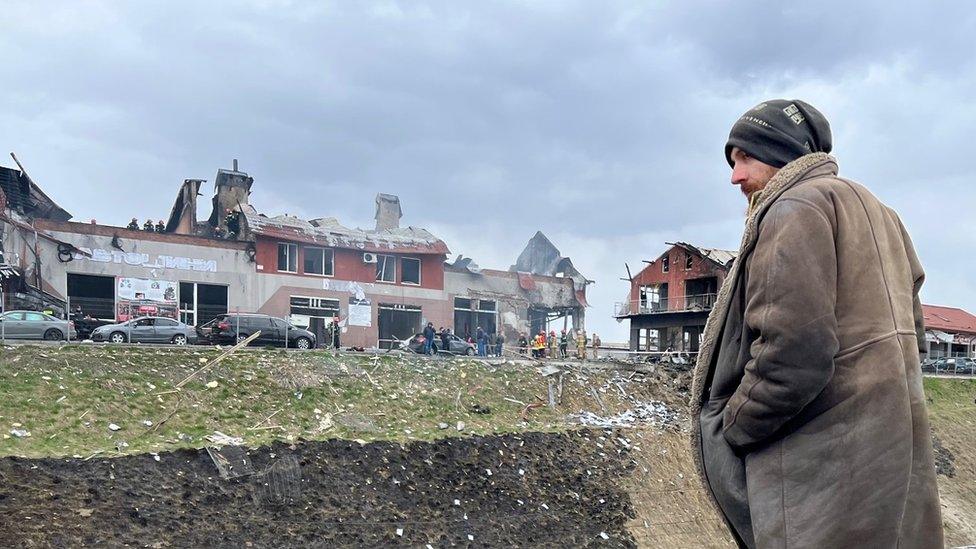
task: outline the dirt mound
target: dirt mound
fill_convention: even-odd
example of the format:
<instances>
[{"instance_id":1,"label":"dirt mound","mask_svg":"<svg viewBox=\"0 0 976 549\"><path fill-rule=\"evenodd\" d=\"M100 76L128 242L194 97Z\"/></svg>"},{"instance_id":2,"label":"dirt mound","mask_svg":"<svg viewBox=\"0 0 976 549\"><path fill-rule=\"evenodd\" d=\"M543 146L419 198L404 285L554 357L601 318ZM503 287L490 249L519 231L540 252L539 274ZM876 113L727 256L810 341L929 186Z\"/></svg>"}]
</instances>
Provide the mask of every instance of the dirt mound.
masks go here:
<instances>
[{"instance_id":1,"label":"dirt mound","mask_svg":"<svg viewBox=\"0 0 976 549\"><path fill-rule=\"evenodd\" d=\"M558 434L541 433L446 439L405 445L389 442L359 443L343 440L274 445L248 450L236 470L251 474L224 480L206 450L183 450L155 455L146 454L109 459L26 459L10 457L0 460L0 546L149 546L153 547L386 546L635 546L625 524L635 516L630 497L620 486L634 466L626 445L617 442L618 435L600 429Z\"/></svg>"}]
</instances>

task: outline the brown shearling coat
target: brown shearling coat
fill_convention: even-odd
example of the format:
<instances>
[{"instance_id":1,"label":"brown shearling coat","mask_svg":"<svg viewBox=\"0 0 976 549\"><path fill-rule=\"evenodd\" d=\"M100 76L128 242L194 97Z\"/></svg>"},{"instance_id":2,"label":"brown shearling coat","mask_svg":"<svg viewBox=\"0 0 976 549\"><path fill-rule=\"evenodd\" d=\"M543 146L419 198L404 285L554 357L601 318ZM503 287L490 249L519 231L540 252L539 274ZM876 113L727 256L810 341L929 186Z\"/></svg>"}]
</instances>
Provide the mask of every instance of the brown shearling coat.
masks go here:
<instances>
[{"instance_id":1,"label":"brown shearling coat","mask_svg":"<svg viewBox=\"0 0 976 549\"><path fill-rule=\"evenodd\" d=\"M836 160L824 153L811 153L784 166L755 198L745 227L739 254L721 290L705 330L694 377L692 397L694 454L705 486L740 546L766 548L913 548L944 547L940 507L919 360L924 347L924 328L918 294L924 276L911 242L897 215L859 184L837 177Z\"/></svg>"}]
</instances>

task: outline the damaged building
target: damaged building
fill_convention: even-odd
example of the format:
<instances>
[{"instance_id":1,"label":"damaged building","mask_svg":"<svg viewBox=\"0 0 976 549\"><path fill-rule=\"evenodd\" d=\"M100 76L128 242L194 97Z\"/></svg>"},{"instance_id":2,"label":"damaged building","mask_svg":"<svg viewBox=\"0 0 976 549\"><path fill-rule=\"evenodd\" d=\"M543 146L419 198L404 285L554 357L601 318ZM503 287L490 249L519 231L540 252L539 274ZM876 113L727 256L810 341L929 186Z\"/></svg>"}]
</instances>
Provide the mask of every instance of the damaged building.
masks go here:
<instances>
[{"instance_id":1,"label":"damaged building","mask_svg":"<svg viewBox=\"0 0 976 549\"><path fill-rule=\"evenodd\" d=\"M630 289L627 302L616 303L614 315L619 321L627 320L630 324L630 347L631 351L657 352L669 350L697 353L708 315L714 304L718 292L736 256L736 252L725 250L705 248L682 242L667 244L671 247L653 261L645 261L646 266L630 280Z\"/></svg>"},{"instance_id":2,"label":"damaged building","mask_svg":"<svg viewBox=\"0 0 976 549\"><path fill-rule=\"evenodd\" d=\"M459 257L445 268L446 286L454 301L454 331L459 334L474 333L478 325L493 332L497 328L510 342L521 333L530 334L583 328L585 319L586 289L593 281L587 279L574 267L570 258L562 256L559 251L543 233L537 232L529 241L512 266L507 271L482 269L469 258Z\"/></svg>"},{"instance_id":3,"label":"damaged building","mask_svg":"<svg viewBox=\"0 0 976 549\"><path fill-rule=\"evenodd\" d=\"M976 316L961 308L923 304L922 307L925 330L926 350L928 358L947 358L964 357L971 358L976 357Z\"/></svg>"},{"instance_id":4,"label":"damaged building","mask_svg":"<svg viewBox=\"0 0 976 549\"><path fill-rule=\"evenodd\" d=\"M0 310L11 308L21 308L35 310L49 310L63 315L66 301L42 278L42 271L48 261L37 250L47 247L69 248L68 244L60 241L43 231L37 231L32 225L33 219L59 221L70 219L71 215L45 194L29 176L15 156L11 154L19 170L0 166Z\"/></svg>"},{"instance_id":5,"label":"damaged building","mask_svg":"<svg viewBox=\"0 0 976 549\"><path fill-rule=\"evenodd\" d=\"M186 179L181 185L163 227L158 232L89 223L76 223L20 171L4 169L0 247L5 308L51 308L60 314L69 307L99 319L121 321L144 315L166 316L197 326L227 312L257 312L287 319L322 336L328 323L338 316L343 329L342 346L387 347L420 331L426 322L452 328L460 335L473 334L478 325L490 333L503 330L510 335L563 323L573 327L582 327L587 281L541 232L532 238L510 271L480 269L465 257L448 264L448 245L425 229L400 225L403 213L398 196L380 193L375 197L374 226L366 229L348 227L331 217L304 219L289 215L267 216L249 203L254 179L234 163L232 168L217 170L208 218L197 219L198 203L209 183L202 179Z\"/></svg>"}]
</instances>

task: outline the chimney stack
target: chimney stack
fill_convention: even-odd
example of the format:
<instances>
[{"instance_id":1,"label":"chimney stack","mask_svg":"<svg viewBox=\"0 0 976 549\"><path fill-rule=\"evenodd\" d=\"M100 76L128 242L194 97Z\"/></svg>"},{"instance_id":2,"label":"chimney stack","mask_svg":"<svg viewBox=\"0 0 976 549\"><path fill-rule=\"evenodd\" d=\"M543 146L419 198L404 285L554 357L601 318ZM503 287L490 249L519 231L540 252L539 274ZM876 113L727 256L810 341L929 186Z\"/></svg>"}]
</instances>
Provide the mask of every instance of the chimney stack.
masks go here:
<instances>
[{"instance_id":1,"label":"chimney stack","mask_svg":"<svg viewBox=\"0 0 976 549\"><path fill-rule=\"evenodd\" d=\"M376 197L376 211L375 218L377 231L395 229L399 228L399 223L402 213L398 196L388 194L378 193Z\"/></svg>"}]
</instances>

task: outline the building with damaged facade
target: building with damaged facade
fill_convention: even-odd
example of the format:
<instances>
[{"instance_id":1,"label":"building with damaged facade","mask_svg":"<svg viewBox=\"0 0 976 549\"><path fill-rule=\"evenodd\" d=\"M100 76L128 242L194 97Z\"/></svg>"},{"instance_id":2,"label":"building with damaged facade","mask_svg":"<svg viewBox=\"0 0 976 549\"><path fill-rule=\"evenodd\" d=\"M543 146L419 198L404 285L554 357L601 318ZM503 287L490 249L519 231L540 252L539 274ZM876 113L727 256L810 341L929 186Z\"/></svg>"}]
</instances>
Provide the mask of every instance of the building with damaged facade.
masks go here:
<instances>
[{"instance_id":1,"label":"building with damaged facade","mask_svg":"<svg viewBox=\"0 0 976 549\"><path fill-rule=\"evenodd\" d=\"M653 261L645 261L646 266L630 280L630 289L627 301L615 304L614 316L620 321L627 320L630 324L630 349L634 351L657 352L668 350L690 352L697 352L708 315L714 304L718 292L736 256L736 252L725 250L705 248L682 242L666 243L671 247Z\"/></svg>"},{"instance_id":2,"label":"building with damaged facade","mask_svg":"<svg viewBox=\"0 0 976 549\"><path fill-rule=\"evenodd\" d=\"M563 329L583 329L585 320L586 289L593 281L587 279L574 267L570 258L562 256L559 251L543 233L537 232L529 241L513 265L506 271L481 268L469 258L459 257L445 268L445 285L454 302L454 329L457 334L474 333L478 325L493 333L497 329L511 343L521 333L528 335L542 331L559 333Z\"/></svg>"},{"instance_id":3,"label":"building with damaged facade","mask_svg":"<svg viewBox=\"0 0 976 549\"><path fill-rule=\"evenodd\" d=\"M922 304L922 308L925 331L927 358L976 357L976 316L960 308Z\"/></svg>"},{"instance_id":4,"label":"building with damaged facade","mask_svg":"<svg viewBox=\"0 0 976 549\"><path fill-rule=\"evenodd\" d=\"M420 331L425 322L452 328L462 336L480 326L491 334L501 329L513 334L559 318L572 318L575 327L582 324L587 282L541 233L535 236L510 271L481 270L466 261L445 263L450 251L443 241L421 227L401 227L402 212L398 196L378 193L375 203L375 227L365 229L345 227L335 218L302 219L291 215L267 216L249 203L254 179L235 164L232 169L219 169L214 182L210 217L197 219L198 200L207 181L189 178L182 183L163 230L158 232L70 221L71 216L16 173L6 175L16 186L18 208L5 207L0 222L3 250L18 250L0 263L37 296L32 302L6 291L5 307L51 308L60 313L70 307L96 318L120 321L143 315L169 316L197 326L227 312L255 312L285 318L322 336L328 323L337 316L343 327L342 346L387 347Z\"/></svg>"}]
</instances>

